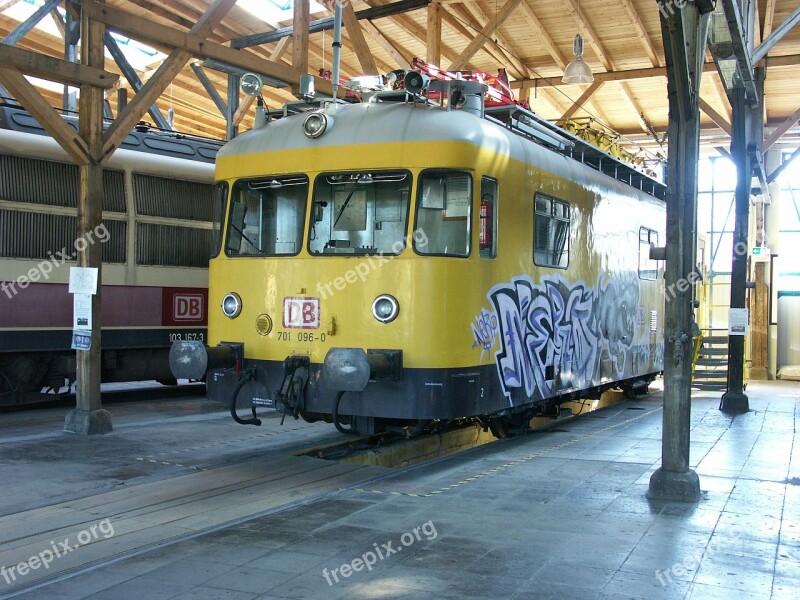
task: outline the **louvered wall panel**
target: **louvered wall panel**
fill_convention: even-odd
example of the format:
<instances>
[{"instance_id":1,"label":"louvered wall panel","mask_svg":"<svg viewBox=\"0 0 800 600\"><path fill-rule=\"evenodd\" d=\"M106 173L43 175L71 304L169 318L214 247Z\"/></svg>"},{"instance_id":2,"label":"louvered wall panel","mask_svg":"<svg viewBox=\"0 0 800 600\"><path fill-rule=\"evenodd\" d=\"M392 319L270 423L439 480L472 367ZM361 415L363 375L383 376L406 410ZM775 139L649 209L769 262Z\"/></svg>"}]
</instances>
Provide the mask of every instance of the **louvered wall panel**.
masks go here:
<instances>
[{"instance_id":1,"label":"louvered wall panel","mask_svg":"<svg viewBox=\"0 0 800 600\"><path fill-rule=\"evenodd\" d=\"M211 230L144 223L139 223L137 227L137 263L141 265L196 267L207 268L211 249Z\"/></svg>"},{"instance_id":2,"label":"louvered wall panel","mask_svg":"<svg viewBox=\"0 0 800 600\"><path fill-rule=\"evenodd\" d=\"M135 174L133 181L134 192L138 214L201 221L212 221L212 211L213 185L170 179L139 174Z\"/></svg>"},{"instance_id":3,"label":"louvered wall panel","mask_svg":"<svg viewBox=\"0 0 800 600\"><path fill-rule=\"evenodd\" d=\"M79 192L79 171L76 165L32 158L0 155L0 200L30 203L53 206L77 208ZM123 171L107 170L103 173L104 187L103 209L107 211L125 212L126 208Z\"/></svg>"},{"instance_id":4,"label":"louvered wall panel","mask_svg":"<svg viewBox=\"0 0 800 600\"><path fill-rule=\"evenodd\" d=\"M76 247L77 225L77 217L18 211L0 210L0 256L9 258L42 259L53 257L60 261L60 257L55 254L62 251L73 261L77 255ZM104 221L105 228L90 237L102 245L103 263L124 263L126 259L126 247L127 223L120 221ZM88 240L88 236L81 236Z\"/></svg>"},{"instance_id":5,"label":"louvered wall panel","mask_svg":"<svg viewBox=\"0 0 800 600\"><path fill-rule=\"evenodd\" d=\"M122 212L126 212L126 203L124 181L124 173L120 171L105 169L103 173L104 198L103 203L103 210L107 211Z\"/></svg>"},{"instance_id":6,"label":"louvered wall panel","mask_svg":"<svg viewBox=\"0 0 800 600\"><path fill-rule=\"evenodd\" d=\"M78 169L76 165L14 156L0 155L0 199L13 201L65 207L77 207L78 191Z\"/></svg>"}]
</instances>

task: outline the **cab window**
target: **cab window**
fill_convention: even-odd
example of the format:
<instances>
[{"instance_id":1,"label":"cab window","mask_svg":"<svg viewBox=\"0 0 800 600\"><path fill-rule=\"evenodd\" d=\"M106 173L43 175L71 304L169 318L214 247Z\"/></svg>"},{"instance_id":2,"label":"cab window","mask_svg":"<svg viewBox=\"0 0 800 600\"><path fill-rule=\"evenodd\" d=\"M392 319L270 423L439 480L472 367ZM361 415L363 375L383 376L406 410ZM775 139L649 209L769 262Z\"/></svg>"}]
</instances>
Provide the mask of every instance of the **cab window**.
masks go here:
<instances>
[{"instance_id":1,"label":"cab window","mask_svg":"<svg viewBox=\"0 0 800 600\"><path fill-rule=\"evenodd\" d=\"M232 191L225 248L227 256L292 256L298 254L302 246L303 229L308 193L308 178L304 175L239 180L234 185Z\"/></svg>"},{"instance_id":2,"label":"cab window","mask_svg":"<svg viewBox=\"0 0 800 600\"><path fill-rule=\"evenodd\" d=\"M392 171L322 173L315 181L311 215L308 248L311 255L366 254L399 254L405 247L412 177L409 171Z\"/></svg>"},{"instance_id":3,"label":"cab window","mask_svg":"<svg viewBox=\"0 0 800 600\"><path fill-rule=\"evenodd\" d=\"M440 169L424 171L421 175L418 185L416 218L414 236L414 248L417 254L466 257L470 254L470 231L472 200L472 178L468 172Z\"/></svg>"}]
</instances>

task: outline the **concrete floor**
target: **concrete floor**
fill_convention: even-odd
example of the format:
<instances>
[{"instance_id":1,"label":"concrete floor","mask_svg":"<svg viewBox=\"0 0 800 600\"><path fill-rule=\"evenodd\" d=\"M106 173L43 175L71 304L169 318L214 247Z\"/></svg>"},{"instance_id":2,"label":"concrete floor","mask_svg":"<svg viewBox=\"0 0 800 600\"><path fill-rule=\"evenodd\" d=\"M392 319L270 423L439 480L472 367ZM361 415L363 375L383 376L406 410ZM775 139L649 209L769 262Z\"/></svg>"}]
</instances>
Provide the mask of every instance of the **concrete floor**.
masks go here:
<instances>
[{"instance_id":1,"label":"concrete floor","mask_svg":"<svg viewBox=\"0 0 800 600\"><path fill-rule=\"evenodd\" d=\"M800 598L800 443L795 434L800 404L800 383L773 382L748 385L751 413L731 418L718 411L719 394L697 393L693 401L691 462L700 476L703 498L697 505L646 500L649 476L660 464L661 397L659 393L560 425L557 429L505 440L405 470L377 469L359 483L331 488L268 508L251 515L127 553L114 551L110 535L106 555L64 572L36 570L36 589L24 589L26 575L15 582L21 598L433 598ZM339 438L331 426L268 419L260 429L237 426L216 404L185 400L111 406L116 430L110 435L86 439L58 432L64 409L0 415L0 516L0 542L13 545L10 523L58 504L122 489L133 496L155 485L165 488L198 472L212 478L251 463L265 469L294 449ZM95 518L113 528L115 518L100 507ZM0 597L13 588L0 576ZM42 540L47 540L47 524L38 524Z\"/></svg>"}]
</instances>

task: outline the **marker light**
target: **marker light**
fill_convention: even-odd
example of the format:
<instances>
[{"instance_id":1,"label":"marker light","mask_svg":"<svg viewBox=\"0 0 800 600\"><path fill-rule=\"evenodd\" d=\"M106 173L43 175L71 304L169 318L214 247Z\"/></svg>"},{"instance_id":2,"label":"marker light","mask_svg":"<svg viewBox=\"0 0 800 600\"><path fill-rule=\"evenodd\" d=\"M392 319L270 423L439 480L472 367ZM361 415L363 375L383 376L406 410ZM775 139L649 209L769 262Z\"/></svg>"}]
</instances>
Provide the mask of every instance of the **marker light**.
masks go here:
<instances>
[{"instance_id":1,"label":"marker light","mask_svg":"<svg viewBox=\"0 0 800 600\"><path fill-rule=\"evenodd\" d=\"M240 296L237 294L232 292L225 295L222 301L221 307L224 314L231 319L236 318L241 313L242 303Z\"/></svg>"},{"instance_id":2,"label":"marker light","mask_svg":"<svg viewBox=\"0 0 800 600\"><path fill-rule=\"evenodd\" d=\"M303 122L303 130L306 136L312 139L315 139L321 136L329 129L333 127L333 118L320 111L316 111L308 115Z\"/></svg>"},{"instance_id":3,"label":"marker light","mask_svg":"<svg viewBox=\"0 0 800 600\"><path fill-rule=\"evenodd\" d=\"M383 323L388 323L396 319L399 313L399 303L392 295L384 294L375 299L372 305L372 314L377 320Z\"/></svg>"}]
</instances>

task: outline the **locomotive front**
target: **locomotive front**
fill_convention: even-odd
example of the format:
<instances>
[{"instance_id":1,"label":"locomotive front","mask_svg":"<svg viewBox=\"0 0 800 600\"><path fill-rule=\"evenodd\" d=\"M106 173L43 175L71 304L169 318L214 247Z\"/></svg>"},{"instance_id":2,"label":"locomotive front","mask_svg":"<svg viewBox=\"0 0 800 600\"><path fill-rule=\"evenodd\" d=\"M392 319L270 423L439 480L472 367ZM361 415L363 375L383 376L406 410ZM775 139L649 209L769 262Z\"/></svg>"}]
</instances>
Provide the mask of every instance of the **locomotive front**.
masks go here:
<instances>
[{"instance_id":1,"label":"locomotive front","mask_svg":"<svg viewBox=\"0 0 800 600\"><path fill-rule=\"evenodd\" d=\"M468 165L473 159L463 145L431 130L446 126L438 116L435 126L425 126L427 111L404 104L331 105L318 111L288 116L236 138L221 150L217 162L218 197L214 230L216 255L210 262L209 302L221 305L209 315L209 348L194 342L175 343L170 361L176 377L198 379L206 375L209 397L229 403L234 418L241 423L260 424L255 409L266 406L306 420L331 419L336 426L370 434L388 425L455 417L475 411L473 406L458 406L479 393L449 397L446 384L451 376L471 374L469 353L452 352L452 348L471 348L470 331L448 331L447 320L472 293L468 258L478 216L472 211L475 183ZM436 141L412 139L421 126ZM252 416L241 417L244 407L252 408ZM468 385L481 385L474 376Z\"/></svg>"}]
</instances>

